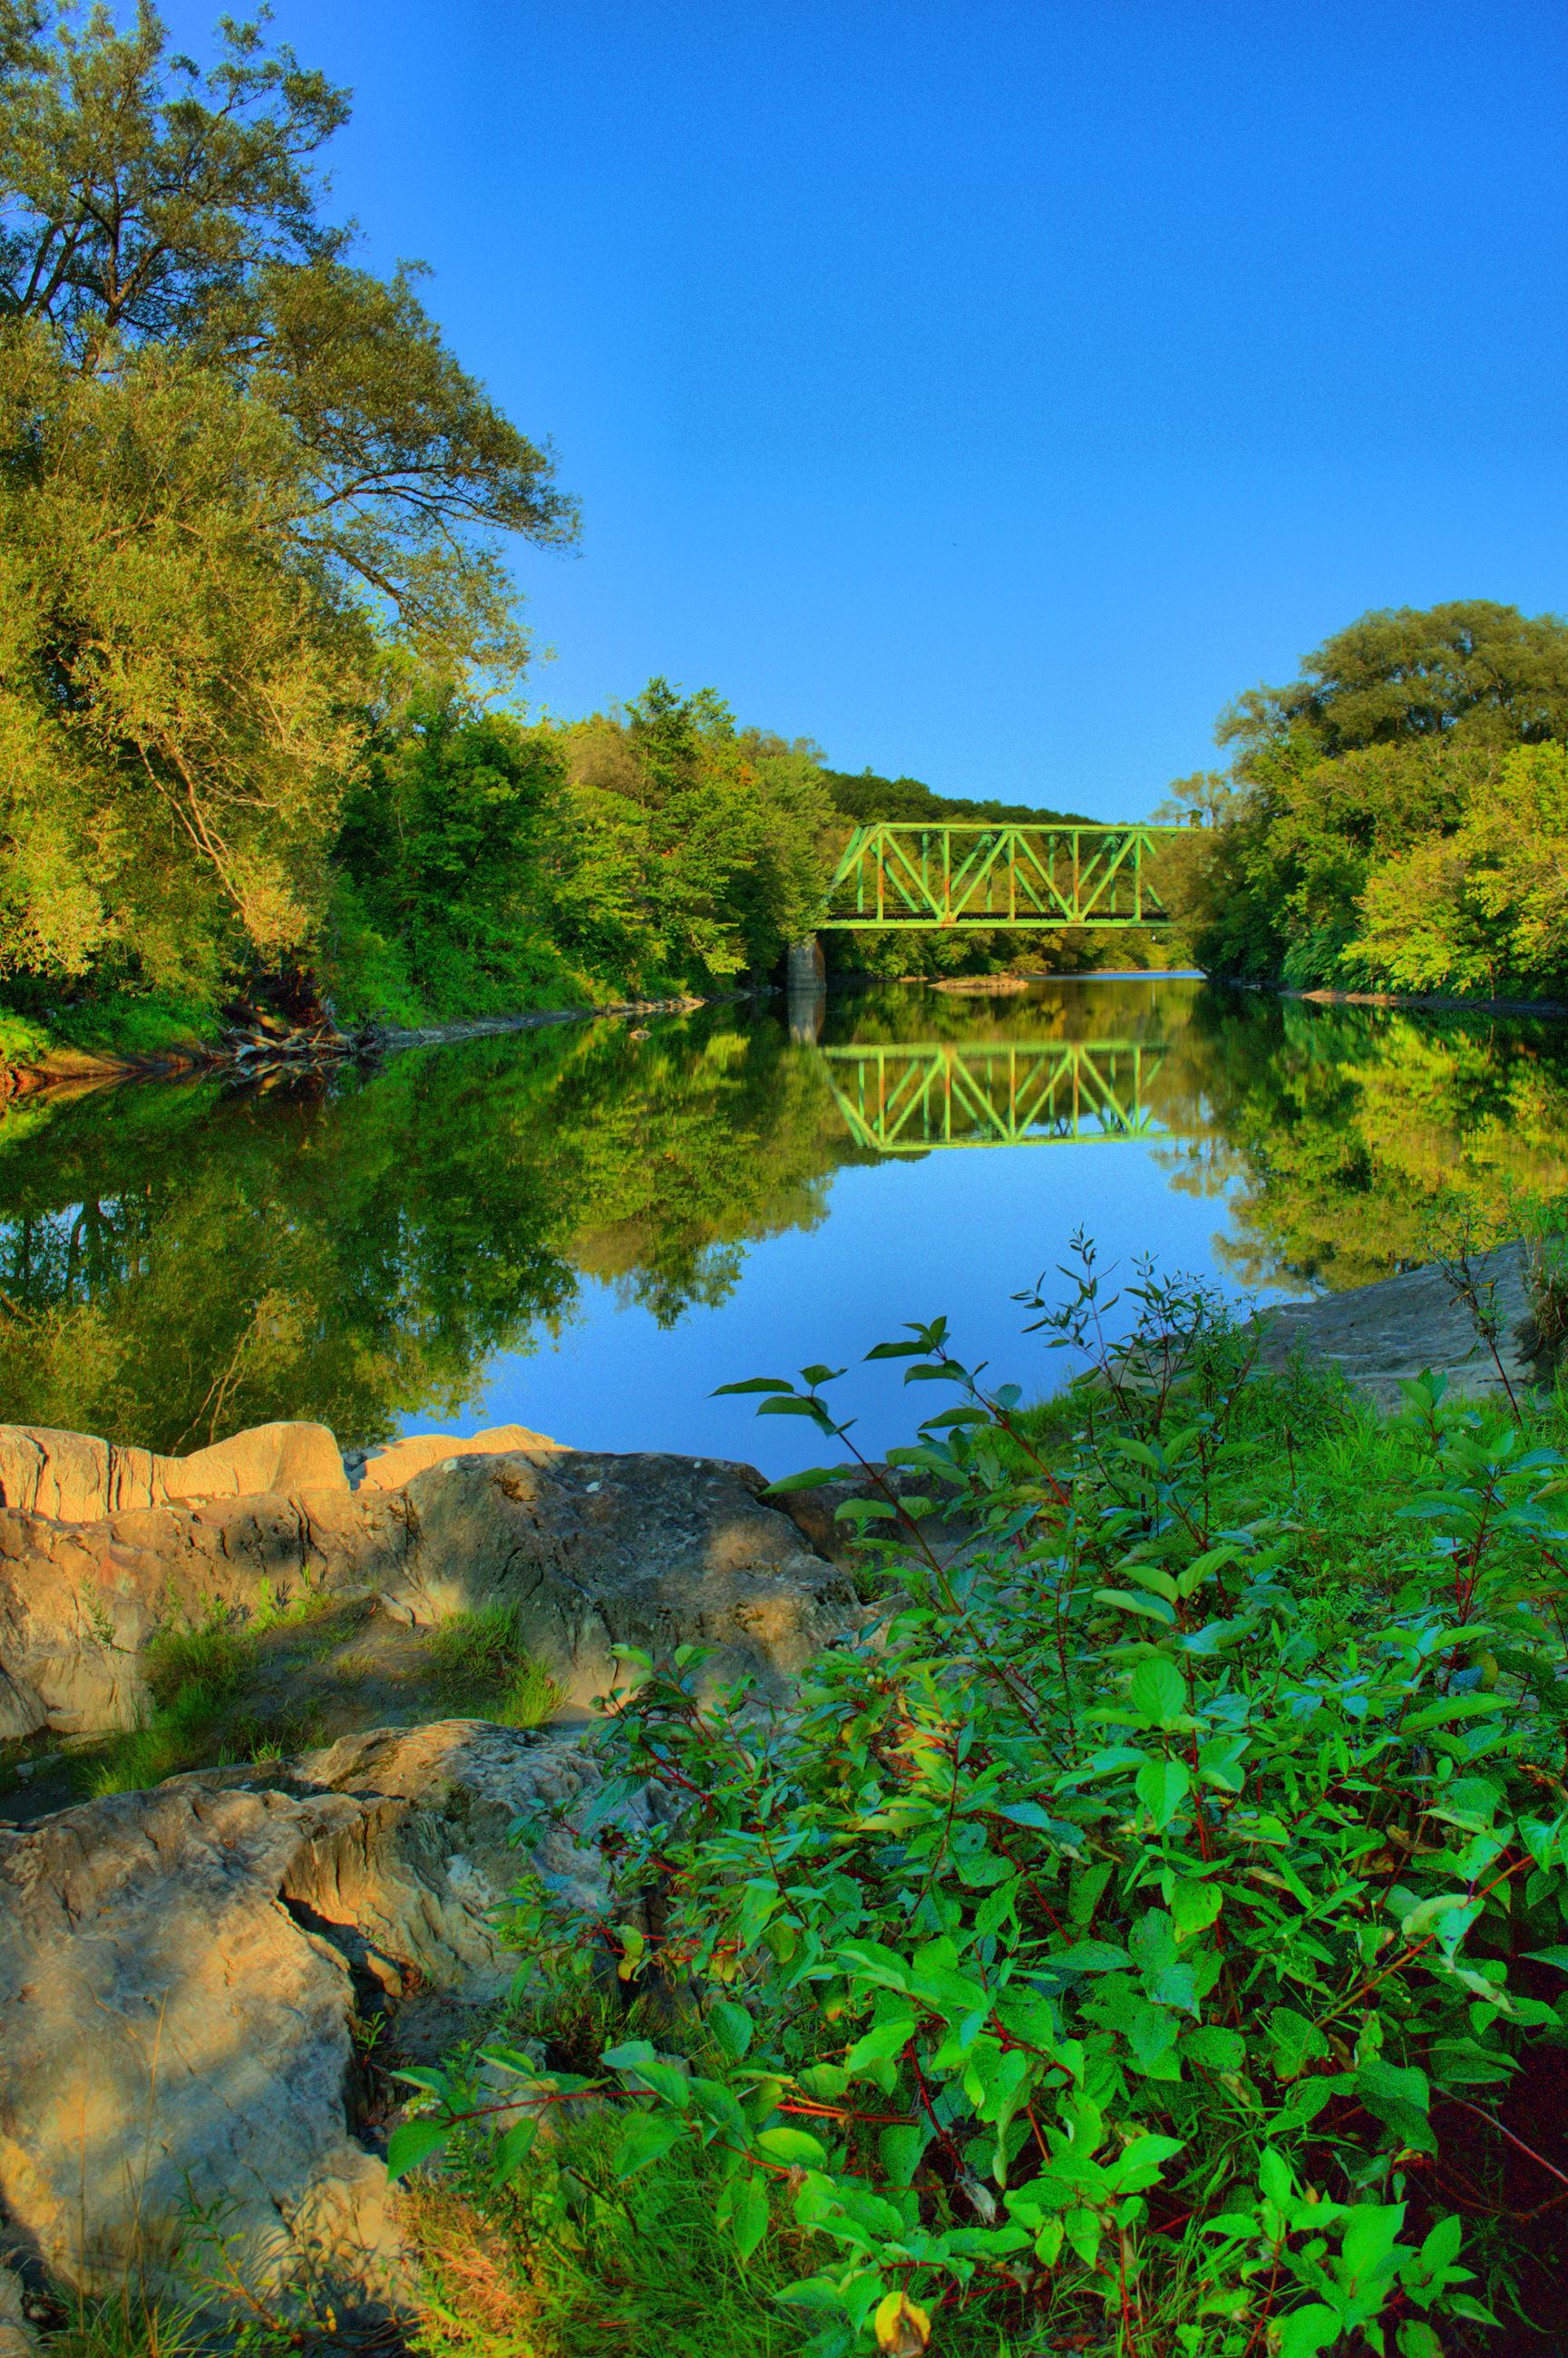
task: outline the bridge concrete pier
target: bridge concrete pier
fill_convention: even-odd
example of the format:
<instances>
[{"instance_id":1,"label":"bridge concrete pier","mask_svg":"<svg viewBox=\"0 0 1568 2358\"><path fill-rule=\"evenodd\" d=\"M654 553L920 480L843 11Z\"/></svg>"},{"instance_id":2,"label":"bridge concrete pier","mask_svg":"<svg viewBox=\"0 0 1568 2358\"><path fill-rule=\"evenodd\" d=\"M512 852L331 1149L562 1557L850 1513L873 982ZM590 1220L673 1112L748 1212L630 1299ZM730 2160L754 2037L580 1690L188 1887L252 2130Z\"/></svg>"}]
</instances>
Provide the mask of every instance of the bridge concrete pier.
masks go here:
<instances>
[{"instance_id":1,"label":"bridge concrete pier","mask_svg":"<svg viewBox=\"0 0 1568 2358\"><path fill-rule=\"evenodd\" d=\"M792 998L797 994L820 992L826 986L826 960L816 934L811 934L789 946L787 963L787 988Z\"/></svg>"}]
</instances>

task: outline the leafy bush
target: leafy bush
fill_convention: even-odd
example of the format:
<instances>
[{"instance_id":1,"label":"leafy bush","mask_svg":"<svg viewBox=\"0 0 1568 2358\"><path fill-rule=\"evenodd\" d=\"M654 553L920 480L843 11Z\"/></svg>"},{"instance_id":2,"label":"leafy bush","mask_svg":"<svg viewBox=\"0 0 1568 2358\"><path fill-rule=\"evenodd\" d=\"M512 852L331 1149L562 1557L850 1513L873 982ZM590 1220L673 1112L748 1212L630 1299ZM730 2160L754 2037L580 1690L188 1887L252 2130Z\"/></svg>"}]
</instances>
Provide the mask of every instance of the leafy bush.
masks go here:
<instances>
[{"instance_id":1,"label":"leafy bush","mask_svg":"<svg viewBox=\"0 0 1568 2358\"><path fill-rule=\"evenodd\" d=\"M407 2073L427 2102L392 2141L397 2171L470 2141L507 2104L486 2169L496 2186L537 2186L554 2167L540 2123L589 2100L620 2118L617 2173L632 2191L708 2158L717 2218L743 2260L787 2219L812 2257L782 2292L812 2353L1080 2349L1144 2358L1363 2351L1430 2358L1490 2323L1513 2265L1494 2234L1465 2236L1456 2210L1535 2218L1563 2198L1568 2176L1518 2132L1522 2059L1567 2029L1564 1742L1560 1498L1568 1460L1497 1418L1452 1407L1431 1378L1411 1386L1399 1437L1415 1472L1392 1588L1317 1580L1281 1484L1271 1512L1233 1519L1254 1346L1199 1288L1140 1276L1132 1341L1113 1353L1098 1339L1109 1308L1087 1253L1076 1299L1041 1323L1098 1361L1054 1440L1032 1441L1015 1387L991 1390L950 1355L944 1321L875 1351L954 1396L894 1458L980 1531L946 1565L918 1540L919 1500L872 1498L849 1509L900 1586L891 1611L817 1662L791 1713L764 1710L742 1689L699 1711L700 1649L628 1664L640 1684L611 1711L600 1741L617 1774L603 1806L652 1779L681 1804L676 1821L619 1850L619 1921L576 1920L536 1893L522 1909L535 1963L567 1987L596 1948L628 1990L665 1996L668 2031L609 2046L597 2067L557 2071L533 2049L492 2047L477 2065ZM824 1400L835 1370L732 1387L844 1439Z\"/></svg>"}]
</instances>

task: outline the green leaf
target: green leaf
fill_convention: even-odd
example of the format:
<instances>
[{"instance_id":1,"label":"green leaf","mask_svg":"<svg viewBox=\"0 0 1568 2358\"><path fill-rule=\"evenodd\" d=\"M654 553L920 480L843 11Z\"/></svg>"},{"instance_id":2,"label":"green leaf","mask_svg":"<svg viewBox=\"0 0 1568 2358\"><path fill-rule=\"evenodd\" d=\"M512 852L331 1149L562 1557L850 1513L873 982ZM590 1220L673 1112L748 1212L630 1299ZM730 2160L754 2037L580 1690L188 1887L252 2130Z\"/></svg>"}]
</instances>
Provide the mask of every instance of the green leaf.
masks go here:
<instances>
[{"instance_id":1,"label":"green leaf","mask_svg":"<svg viewBox=\"0 0 1568 2358\"><path fill-rule=\"evenodd\" d=\"M1173 1608L1160 1598L1117 1589L1104 1588L1094 1591L1094 1598L1097 1603L1148 1618L1164 1627L1173 1626L1174 1619Z\"/></svg>"},{"instance_id":2,"label":"green leaf","mask_svg":"<svg viewBox=\"0 0 1568 2358\"><path fill-rule=\"evenodd\" d=\"M785 1379L758 1378L720 1385L713 1390L710 1397L744 1394L793 1393L794 1385Z\"/></svg>"},{"instance_id":3,"label":"green leaf","mask_svg":"<svg viewBox=\"0 0 1568 2358\"><path fill-rule=\"evenodd\" d=\"M1246 2060L1246 2042L1238 2032L1220 2026L1202 2026L1184 2036L1178 2044L1181 2054L1204 2069L1220 2072L1240 2071Z\"/></svg>"},{"instance_id":4,"label":"green leaf","mask_svg":"<svg viewBox=\"0 0 1568 2358\"><path fill-rule=\"evenodd\" d=\"M1147 1759L1136 1774L1135 1788L1139 1800L1149 1812L1156 1831L1162 1831L1177 1812L1190 1790L1191 1778L1184 1763L1166 1758Z\"/></svg>"},{"instance_id":5,"label":"green leaf","mask_svg":"<svg viewBox=\"0 0 1568 2358\"><path fill-rule=\"evenodd\" d=\"M1313 2303L1280 2320L1278 2349L1279 2358L1316 2358L1340 2337L1342 2322L1335 2310L1321 2303Z\"/></svg>"},{"instance_id":6,"label":"green leaf","mask_svg":"<svg viewBox=\"0 0 1568 2358\"><path fill-rule=\"evenodd\" d=\"M891 2124L882 2128L878 2138L879 2155L890 2186L904 2189L912 2184L929 2139L930 2131L921 2124Z\"/></svg>"},{"instance_id":7,"label":"green leaf","mask_svg":"<svg viewBox=\"0 0 1568 2358\"><path fill-rule=\"evenodd\" d=\"M851 2076L860 2074L869 2064L889 2061L900 2055L915 2033L916 2024L913 2016L903 2016L874 2026L854 2044L845 2060L845 2068Z\"/></svg>"},{"instance_id":8,"label":"green leaf","mask_svg":"<svg viewBox=\"0 0 1568 2358\"><path fill-rule=\"evenodd\" d=\"M624 2180L665 2157L681 2137L687 2125L677 2114L643 2112L632 2115L625 2124L617 2149L613 2173L617 2180Z\"/></svg>"},{"instance_id":9,"label":"green leaf","mask_svg":"<svg viewBox=\"0 0 1568 2358\"><path fill-rule=\"evenodd\" d=\"M1125 1968L1130 1963L1127 1949L1093 1939L1081 1942L1063 1951L1051 1952L1047 1961L1053 1968L1088 1973L1103 1973Z\"/></svg>"},{"instance_id":10,"label":"green leaf","mask_svg":"<svg viewBox=\"0 0 1568 2358\"><path fill-rule=\"evenodd\" d=\"M827 2150L820 2141L808 2132L788 2125L776 2125L762 2130L756 2139L758 2150L767 2158L788 2167L819 2168L827 2161Z\"/></svg>"},{"instance_id":11,"label":"green leaf","mask_svg":"<svg viewBox=\"0 0 1568 2358\"><path fill-rule=\"evenodd\" d=\"M497 2141L492 2158L492 2185L498 2190L515 2173L530 2152L537 2137L539 2123L536 2117L530 2115L514 2122Z\"/></svg>"},{"instance_id":12,"label":"green leaf","mask_svg":"<svg viewBox=\"0 0 1568 2358\"><path fill-rule=\"evenodd\" d=\"M842 1468L830 1468L818 1466L777 1479L765 1487L761 1496L770 1497L816 1488L838 1482L844 1477Z\"/></svg>"},{"instance_id":13,"label":"green leaf","mask_svg":"<svg viewBox=\"0 0 1568 2358\"><path fill-rule=\"evenodd\" d=\"M1146 1720L1165 1729L1173 1725L1187 1713L1188 1697L1185 1683L1174 1664L1164 1655L1152 1655L1139 1662L1132 1673L1129 1692L1133 1708Z\"/></svg>"},{"instance_id":14,"label":"green leaf","mask_svg":"<svg viewBox=\"0 0 1568 2358\"><path fill-rule=\"evenodd\" d=\"M743 2263L751 2258L762 2240L768 2225L769 2207L765 2177L762 2172L749 2171L737 2183L730 2206L730 2227L739 2256Z\"/></svg>"},{"instance_id":15,"label":"green leaf","mask_svg":"<svg viewBox=\"0 0 1568 2358\"><path fill-rule=\"evenodd\" d=\"M1456 1719L1503 1709L1509 1703L1507 1695L1484 1692L1472 1692L1445 1698L1416 1713L1403 1722L1403 1733L1407 1736L1415 1736Z\"/></svg>"},{"instance_id":16,"label":"green leaf","mask_svg":"<svg viewBox=\"0 0 1568 2358\"><path fill-rule=\"evenodd\" d=\"M732 2061L739 2061L746 2055L752 2042L754 2028L752 2016L744 2007L721 1998L710 2001L708 2010L708 2021L721 2050Z\"/></svg>"},{"instance_id":17,"label":"green leaf","mask_svg":"<svg viewBox=\"0 0 1568 2358\"><path fill-rule=\"evenodd\" d=\"M388 2141L386 2166L389 2178L395 2180L426 2160L448 2142L456 2126L454 2122L417 2119L402 2125L392 2132Z\"/></svg>"}]
</instances>

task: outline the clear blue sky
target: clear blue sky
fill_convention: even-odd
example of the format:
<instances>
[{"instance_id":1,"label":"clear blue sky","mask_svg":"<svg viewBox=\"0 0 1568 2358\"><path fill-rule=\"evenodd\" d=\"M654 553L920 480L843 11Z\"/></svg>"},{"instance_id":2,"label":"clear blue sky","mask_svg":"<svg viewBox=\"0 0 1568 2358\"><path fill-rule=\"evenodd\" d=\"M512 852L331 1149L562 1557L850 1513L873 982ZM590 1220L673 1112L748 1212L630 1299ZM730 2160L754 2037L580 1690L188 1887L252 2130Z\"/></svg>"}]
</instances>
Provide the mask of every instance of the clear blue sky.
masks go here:
<instances>
[{"instance_id":1,"label":"clear blue sky","mask_svg":"<svg viewBox=\"0 0 1568 2358\"><path fill-rule=\"evenodd\" d=\"M1217 709L1243 686L1292 676L1299 654L1366 607L1474 595L1568 610L1567 11L1559 0L1357 0L1347 6L1282 0L733 0L714 7L664 0L276 0L276 30L357 93L335 165L339 200L364 222L372 261L416 254L434 265L427 298L459 352L531 433L551 437L586 515L580 556L518 555L536 637L557 656L534 672L534 697L570 713L634 691L652 672L722 690L743 719L818 738L836 765L911 773L946 791L1036 797L1116 817L1147 811L1172 775L1206 763ZM170 22L191 47L215 10L178 0Z\"/></svg>"}]
</instances>

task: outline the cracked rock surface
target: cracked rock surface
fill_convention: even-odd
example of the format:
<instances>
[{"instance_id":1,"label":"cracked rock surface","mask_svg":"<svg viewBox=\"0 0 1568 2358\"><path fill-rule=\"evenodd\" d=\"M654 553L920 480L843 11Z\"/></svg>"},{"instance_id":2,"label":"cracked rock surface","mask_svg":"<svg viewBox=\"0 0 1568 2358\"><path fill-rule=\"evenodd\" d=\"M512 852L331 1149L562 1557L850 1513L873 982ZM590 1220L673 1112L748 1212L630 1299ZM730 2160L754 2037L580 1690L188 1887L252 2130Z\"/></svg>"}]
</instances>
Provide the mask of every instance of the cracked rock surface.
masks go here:
<instances>
[{"instance_id":1,"label":"cracked rock surface","mask_svg":"<svg viewBox=\"0 0 1568 2358\"><path fill-rule=\"evenodd\" d=\"M356 2112L353 2022L387 2011L402 2053L427 2052L488 2025L520 1962L502 1947L490 1910L533 1873L590 1902L601 1892L602 1864L574 1822L600 1779L576 1737L451 1720L413 1731L372 1732L289 1764L204 1772L65 1811L0 1840L0 2205L7 2240L49 2271L91 2293L113 2293L135 2268L156 2282L174 2270L194 2204L217 2208L254 2286L314 2279L350 2301L397 2305L405 2264L384 2161ZM514 1826L542 1821L563 1806L526 1861L511 1841Z\"/></svg>"}]
</instances>

